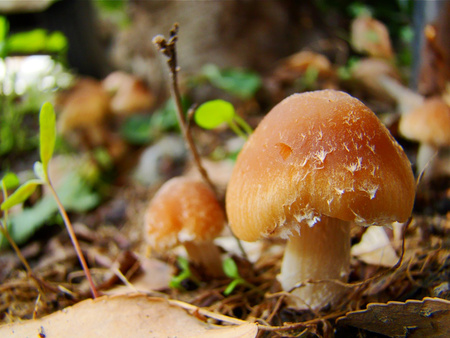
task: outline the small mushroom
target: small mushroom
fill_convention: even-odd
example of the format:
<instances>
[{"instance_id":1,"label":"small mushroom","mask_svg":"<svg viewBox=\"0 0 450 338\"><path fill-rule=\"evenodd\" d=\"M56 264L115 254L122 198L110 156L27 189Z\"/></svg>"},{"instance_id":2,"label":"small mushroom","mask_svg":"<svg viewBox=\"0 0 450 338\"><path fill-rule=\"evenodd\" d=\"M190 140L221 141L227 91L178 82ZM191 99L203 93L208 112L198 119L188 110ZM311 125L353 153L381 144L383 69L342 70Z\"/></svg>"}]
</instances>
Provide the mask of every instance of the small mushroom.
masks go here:
<instances>
[{"instance_id":1,"label":"small mushroom","mask_svg":"<svg viewBox=\"0 0 450 338\"><path fill-rule=\"evenodd\" d=\"M266 237L280 237L288 240L278 280L284 290L291 291L291 306L299 309L306 308L318 309L328 304L336 305L345 291L345 287L331 280L346 281L350 270L350 222L362 225L382 225L395 221L406 221L411 214L415 193L415 183L410 163L403 150L371 110L358 100L343 92L330 90L291 95L273 108L262 121L244 146L237 159L228 187L226 197L226 208L231 228L237 237L246 241L253 241ZM306 284L297 288L298 283ZM309 279L317 282L307 283Z\"/></svg>"},{"instance_id":2,"label":"small mushroom","mask_svg":"<svg viewBox=\"0 0 450 338\"><path fill-rule=\"evenodd\" d=\"M417 154L416 165L417 173L420 174L438 151L442 147L450 146L450 107L441 97L433 97L425 100L423 104L414 109L407 114L402 115L399 125L399 132L405 137L412 140L420 142L419 149ZM425 172L426 177L431 177L433 171L432 167Z\"/></svg>"},{"instance_id":3,"label":"small mushroom","mask_svg":"<svg viewBox=\"0 0 450 338\"><path fill-rule=\"evenodd\" d=\"M133 75L121 71L117 71L108 75L102 82L103 88L112 95L111 104L111 110L113 114L122 115L129 115L141 111L150 110L153 106L156 100L154 95L141 79Z\"/></svg>"},{"instance_id":4,"label":"small mushroom","mask_svg":"<svg viewBox=\"0 0 450 338\"><path fill-rule=\"evenodd\" d=\"M371 56L387 59L391 59L393 56L393 50L388 30L383 23L371 17L367 12L355 18L351 25L351 42L354 49L358 52L367 54Z\"/></svg>"},{"instance_id":5,"label":"small mushroom","mask_svg":"<svg viewBox=\"0 0 450 338\"><path fill-rule=\"evenodd\" d=\"M100 146L106 144L108 139L106 127L108 117L110 113L110 97L97 80L89 78L80 78L71 89L60 94L57 98L56 106L60 112L58 118L58 130L64 137L68 138L70 142L76 145L85 145L90 148Z\"/></svg>"},{"instance_id":6,"label":"small mushroom","mask_svg":"<svg viewBox=\"0 0 450 338\"><path fill-rule=\"evenodd\" d=\"M205 274L214 277L219 277L223 275L220 252L219 248L214 244L213 239L219 235L224 227L225 219L224 213L214 194L208 186L201 181L184 177L177 177L169 180L160 188L151 201L145 215L145 233L146 241L153 250L162 253L180 244L184 246L191 261L204 269Z\"/></svg>"}]
</instances>

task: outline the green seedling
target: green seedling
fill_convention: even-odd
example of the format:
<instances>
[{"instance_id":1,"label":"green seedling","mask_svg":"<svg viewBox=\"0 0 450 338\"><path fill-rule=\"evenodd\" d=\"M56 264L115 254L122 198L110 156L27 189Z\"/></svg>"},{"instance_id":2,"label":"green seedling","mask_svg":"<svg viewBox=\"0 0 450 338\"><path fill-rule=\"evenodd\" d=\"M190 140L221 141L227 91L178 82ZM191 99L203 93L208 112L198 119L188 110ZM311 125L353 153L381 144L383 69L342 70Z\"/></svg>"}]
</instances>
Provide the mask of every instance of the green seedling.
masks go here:
<instances>
[{"instance_id":1,"label":"green seedling","mask_svg":"<svg viewBox=\"0 0 450 338\"><path fill-rule=\"evenodd\" d=\"M56 119L53 107L50 103L46 102L42 107L39 114L40 136L40 157L41 161L34 164L34 171L37 178L27 181L14 192L11 196L7 197L1 205L1 210L6 211L15 205L24 202L35 190L37 186L45 184L50 190L57 205L78 257L90 285L91 291L94 298L98 297L98 293L93 282L92 277L77 239L72 225L65 209L62 204L60 199L51 182L48 171L48 165L53 155L56 137ZM6 226L1 228L6 229Z\"/></svg>"},{"instance_id":2,"label":"green seedling","mask_svg":"<svg viewBox=\"0 0 450 338\"><path fill-rule=\"evenodd\" d=\"M191 279L194 283L198 284L198 282L192 274L189 267L189 263L187 259L183 257L179 256L178 258L177 256L177 264L181 271L179 274L173 277L172 278L169 284L170 287L176 289L184 289L183 285L182 287L182 282L187 279Z\"/></svg>"},{"instance_id":3,"label":"green seedling","mask_svg":"<svg viewBox=\"0 0 450 338\"><path fill-rule=\"evenodd\" d=\"M238 271L238 268L234 260L230 257L227 257L223 262L223 269L226 276L232 279L232 280L223 293L226 296L230 295L238 285L244 285L253 288L254 286L241 277Z\"/></svg>"},{"instance_id":4,"label":"green seedling","mask_svg":"<svg viewBox=\"0 0 450 338\"><path fill-rule=\"evenodd\" d=\"M212 85L233 95L241 99L251 99L261 87L262 83L261 77L257 74L250 71L233 68L229 69L221 69L217 66L212 64L208 64L203 67L201 75L209 81Z\"/></svg>"},{"instance_id":5,"label":"green seedling","mask_svg":"<svg viewBox=\"0 0 450 338\"><path fill-rule=\"evenodd\" d=\"M125 140L133 144L140 145L149 144L165 132L170 131L179 131L178 122L173 99L169 99L162 107L150 115L137 115L129 117L121 127L121 134ZM186 97L181 97L182 105L184 109L188 109L190 102Z\"/></svg>"},{"instance_id":6,"label":"green seedling","mask_svg":"<svg viewBox=\"0 0 450 338\"><path fill-rule=\"evenodd\" d=\"M0 230L2 235L3 235L0 239L0 246L1 246L3 239L6 238L16 253L17 256L25 268L29 277L31 277L36 283L37 288L40 294L45 296L41 288L41 281L34 275L32 270L28 262L22 253L20 249L13 239L10 235L8 227L8 209L5 209L3 213L3 218L0 222ZM13 173L7 173L1 181L1 187L3 195L4 201L8 200L8 189L12 189L18 186L20 182L17 176ZM29 193L28 188L21 191L27 191L23 193L25 195ZM32 186L31 184L26 187Z\"/></svg>"},{"instance_id":7,"label":"green seedling","mask_svg":"<svg viewBox=\"0 0 450 338\"><path fill-rule=\"evenodd\" d=\"M208 130L216 128L226 122L232 130L239 136L245 139L253 132L252 128L238 115L236 113L232 104L226 101L218 99L206 102L199 106L194 115L195 122L201 127Z\"/></svg>"}]
</instances>

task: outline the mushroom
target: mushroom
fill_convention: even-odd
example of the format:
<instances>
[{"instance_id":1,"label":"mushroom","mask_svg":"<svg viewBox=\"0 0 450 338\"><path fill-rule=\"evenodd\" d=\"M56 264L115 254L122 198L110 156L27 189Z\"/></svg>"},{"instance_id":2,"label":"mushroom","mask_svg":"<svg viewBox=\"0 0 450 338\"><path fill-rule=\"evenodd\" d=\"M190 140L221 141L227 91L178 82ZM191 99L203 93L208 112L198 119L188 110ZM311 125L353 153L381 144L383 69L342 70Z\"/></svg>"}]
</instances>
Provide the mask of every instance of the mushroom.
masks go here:
<instances>
[{"instance_id":1,"label":"mushroom","mask_svg":"<svg viewBox=\"0 0 450 338\"><path fill-rule=\"evenodd\" d=\"M110 113L110 97L97 80L89 78L80 78L71 89L58 95L56 105L60 111L58 119L58 131L72 143L79 145L84 143L89 147L95 147L103 145L107 142L107 135L106 126L108 117Z\"/></svg>"},{"instance_id":2,"label":"mushroom","mask_svg":"<svg viewBox=\"0 0 450 338\"><path fill-rule=\"evenodd\" d=\"M399 125L399 132L405 137L412 140L420 142L416 162L416 170L418 174L422 173L426 166L441 147L450 146L450 107L441 97L433 97L425 100L423 104L414 109L407 114L402 115ZM425 172L425 176L429 178L433 171L431 167L430 170Z\"/></svg>"},{"instance_id":3,"label":"mushroom","mask_svg":"<svg viewBox=\"0 0 450 338\"><path fill-rule=\"evenodd\" d=\"M350 271L350 223L354 222L360 225L383 225L393 221L406 221L411 214L415 192L415 182L409 161L402 149L371 110L358 100L343 92L331 90L323 90L289 96L268 113L244 146L236 161L226 194L226 210L232 231L242 240L253 241L266 237L280 237L288 240L278 278L283 289L291 292L290 305L298 309L308 308L319 309L327 304L336 305L346 289L334 280L346 281ZM306 283L312 279L316 283Z\"/></svg>"},{"instance_id":4,"label":"mushroom","mask_svg":"<svg viewBox=\"0 0 450 338\"><path fill-rule=\"evenodd\" d=\"M121 71L117 71L108 75L102 82L103 88L112 95L111 104L111 110L113 114L120 115L129 115L141 111L148 110L152 108L156 100L154 95L141 79L133 75Z\"/></svg>"},{"instance_id":5,"label":"mushroom","mask_svg":"<svg viewBox=\"0 0 450 338\"><path fill-rule=\"evenodd\" d=\"M400 80L400 74L393 62L380 58L371 57L367 58L362 58L350 68L351 76L355 81L359 89L371 96L383 102L390 102L393 100L391 92L380 83L379 77L382 76L388 77L388 81L395 81L398 83Z\"/></svg>"},{"instance_id":6,"label":"mushroom","mask_svg":"<svg viewBox=\"0 0 450 338\"><path fill-rule=\"evenodd\" d=\"M219 248L214 244L213 239L219 235L224 226L225 216L222 208L211 189L201 181L184 177L177 177L169 180L160 188L151 201L145 214L145 233L146 241L153 250L161 253L180 244L184 246L191 262L205 268L205 274L214 277L221 277L223 273Z\"/></svg>"},{"instance_id":7,"label":"mushroom","mask_svg":"<svg viewBox=\"0 0 450 338\"><path fill-rule=\"evenodd\" d=\"M351 25L351 42L354 49L358 52L367 54L371 56L387 59L391 59L393 55L392 46L388 30L383 23L373 18L367 13L363 13L363 14L354 19Z\"/></svg>"}]
</instances>

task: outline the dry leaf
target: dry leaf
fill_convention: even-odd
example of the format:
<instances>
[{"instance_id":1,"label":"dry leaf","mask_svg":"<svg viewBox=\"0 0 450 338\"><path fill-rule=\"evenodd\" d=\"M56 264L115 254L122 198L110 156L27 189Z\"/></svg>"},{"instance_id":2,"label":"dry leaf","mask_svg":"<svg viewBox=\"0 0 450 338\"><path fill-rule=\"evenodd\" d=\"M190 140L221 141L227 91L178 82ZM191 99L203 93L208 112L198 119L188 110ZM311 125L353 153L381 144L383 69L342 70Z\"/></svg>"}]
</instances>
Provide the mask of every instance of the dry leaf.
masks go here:
<instances>
[{"instance_id":1,"label":"dry leaf","mask_svg":"<svg viewBox=\"0 0 450 338\"><path fill-rule=\"evenodd\" d=\"M174 267L154 258L139 257L140 265L140 271L130 279L130 285L118 285L111 289L103 291L104 293L109 295L128 294L137 291L143 293L161 290L168 288L170 281L175 273L175 269Z\"/></svg>"},{"instance_id":2,"label":"dry leaf","mask_svg":"<svg viewBox=\"0 0 450 338\"><path fill-rule=\"evenodd\" d=\"M366 310L350 312L344 317L338 318L338 324L352 326L392 337L450 337L450 301L438 298L430 298L426 297L422 301L416 300L409 300L405 302L389 302L386 304L373 303L368 305Z\"/></svg>"},{"instance_id":3,"label":"dry leaf","mask_svg":"<svg viewBox=\"0 0 450 338\"><path fill-rule=\"evenodd\" d=\"M351 254L367 264L379 265L380 266L391 267L395 265L399 258L391 244L389 237L388 237L384 228L376 226L372 226L367 229L363 235L360 242L352 246L351 250Z\"/></svg>"},{"instance_id":4,"label":"dry leaf","mask_svg":"<svg viewBox=\"0 0 450 338\"><path fill-rule=\"evenodd\" d=\"M141 294L104 297L93 300L89 299L40 319L19 323L5 325L0 327L0 337L35 337L44 336L49 338L54 337L219 337L229 338L234 337L255 337L258 330L256 324L250 323L232 326L221 326L205 323L188 314L185 310L169 304L164 299L148 297Z\"/></svg>"}]
</instances>

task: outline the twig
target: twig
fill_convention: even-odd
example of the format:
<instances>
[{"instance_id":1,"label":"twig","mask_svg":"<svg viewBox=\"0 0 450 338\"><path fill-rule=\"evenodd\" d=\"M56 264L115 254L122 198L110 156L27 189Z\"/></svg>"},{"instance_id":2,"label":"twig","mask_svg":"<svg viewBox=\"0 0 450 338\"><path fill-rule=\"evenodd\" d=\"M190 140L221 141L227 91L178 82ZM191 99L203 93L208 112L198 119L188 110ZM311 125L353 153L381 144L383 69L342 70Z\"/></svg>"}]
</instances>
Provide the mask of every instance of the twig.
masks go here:
<instances>
[{"instance_id":1,"label":"twig","mask_svg":"<svg viewBox=\"0 0 450 338\"><path fill-rule=\"evenodd\" d=\"M275 331L287 331L301 328L316 324L324 320L326 320L338 317L345 314L347 312L345 311L339 311L341 312L336 312L317 318L303 322L295 323L288 324L280 326L274 326L258 325L259 330L274 332Z\"/></svg>"},{"instance_id":2,"label":"twig","mask_svg":"<svg viewBox=\"0 0 450 338\"><path fill-rule=\"evenodd\" d=\"M224 322L237 325L247 324L250 323L250 322L236 318L216 313L196 306L188 303L176 300L170 299L168 300L169 304L175 305L189 311L196 312L204 316L218 320Z\"/></svg>"},{"instance_id":3,"label":"twig","mask_svg":"<svg viewBox=\"0 0 450 338\"><path fill-rule=\"evenodd\" d=\"M70 238L74 247L78 257L81 265L84 271L90 286L91 292L94 299L100 296L96 288L94 283L89 269L76 236L73 227L67 214L54 188L52 184L48 180L48 186L57 204L60 213L63 219Z\"/></svg>"},{"instance_id":4,"label":"twig","mask_svg":"<svg viewBox=\"0 0 450 338\"><path fill-rule=\"evenodd\" d=\"M216 187L210 179L208 174L201 162L201 159L196 146L193 140L190 127L190 118L194 113L196 108L194 105L188 112L188 122L185 116L182 105L181 96L178 84L178 74L179 68L177 65L176 43L178 39L178 32L179 26L176 22L170 32L170 36L167 41L164 36L160 35L155 36L152 41L160 52L167 58L167 63L169 68L170 80L170 90L176 106L177 117L181 131L186 142L187 146L193 157L194 163L204 180L215 194L218 201L222 200L219 195ZM244 249L240 240L233 235L237 242L239 248L244 258L248 260L248 257Z\"/></svg>"},{"instance_id":5,"label":"twig","mask_svg":"<svg viewBox=\"0 0 450 338\"><path fill-rule=\"evenodd\" d=\"M185 115L183 110L180 91L178 85L178 74L179 68L177 65L176 42L178 39L178 34L177 36L179 26L176 22L170 32L170 36L167 41L162 35L158 35L153 38L153 42L161 53L167 57L167 63L169 68L170 78L170 90L176 106L177 117L183 136L192 155L196 166L204 180L218 197L217 189L210 179L206 171L202 165L198 151L192 138L192 136L187 125Z\"/></svg>"}]
</instances>

